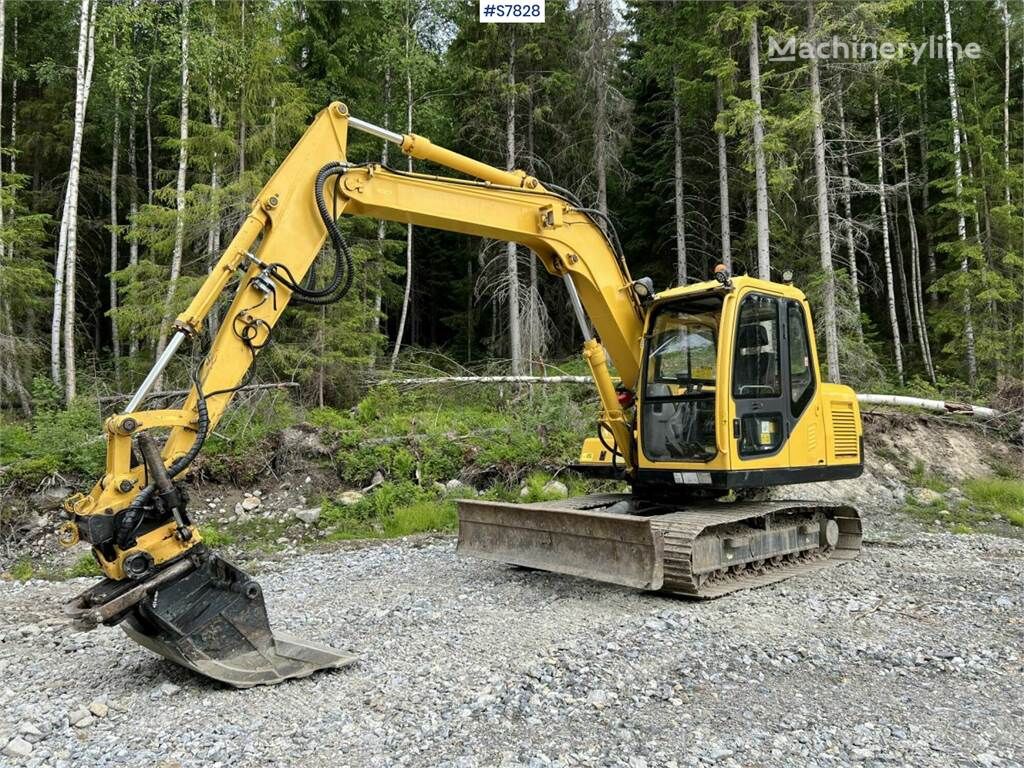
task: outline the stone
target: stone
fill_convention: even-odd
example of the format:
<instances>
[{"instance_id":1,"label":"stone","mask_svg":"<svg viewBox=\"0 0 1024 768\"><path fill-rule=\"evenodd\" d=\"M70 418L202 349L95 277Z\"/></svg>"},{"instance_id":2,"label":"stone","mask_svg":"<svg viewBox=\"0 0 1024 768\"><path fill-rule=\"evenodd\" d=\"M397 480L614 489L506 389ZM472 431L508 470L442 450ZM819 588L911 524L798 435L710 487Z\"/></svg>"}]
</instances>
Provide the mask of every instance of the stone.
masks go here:
<instances>
[{"instance_id":1,"label":"stone","mask_svg":"<svg viewBox=\"0 0 1024 768\"><path fill-rule=\"evenodd\" d=\"M564 498L568 496L568 489L566 485L560 481L556 480L551 480L544 485L543 490L544 494L550 496L556 496L560 498Z\"/></svg>"},{"instance_id":2,"label":"stone","mask_svg":"<svg viewBox=\"0 0 1024 768\"><path fill-rule=\"evenodd\" d=\"M612 695L608 691L601 689L596 689L591 691L587 698L587 703L599 708L606 706L611 702Z\"/></svg>"},{"instance_id":3,"label":"stone","mask_svg":"<svg viewBox=\"0 0 1024 768\"><path fill-rule=\"evenodd\" d=\"M911 488L910 495L917 504L924 506L928 506L943 500L942 494L928 488L921 487Z\"/></svg>"},{"instance_id":4,"label":"stone","mask_svg":"<svg viewBox=\"0 0 1024 768\"><path fill-rule=\"evenodd\" d=\"M34 493L29 496L29 502L30 506L38 511L42 512L54 510L61 508L64 499L73 492L71 488L62 486L54 486Z\"/></svg>"},{"instance_id":5,"label":"stone","mask_svg":"<svg viewBox=\"0 0 1024 768\"><path fill-rule=\"evenodd\" d=\"M523 486L518 494L522 498L527 498L530 494L530 490L528 486Z\"/></svg>"},{"instance_id":6,"label":"stone","mask_svg":"<svg viewBox=\"0 0 1024 768\"><path fill-rule=\"evenodd\" d=\"M311 507L304 509L298 509L293 511L294 516L301 521L307 524L314 524L319 518L322 510L318 507Z\"/></svg>"},{"instance_id":7,"label":"stone","mask_svg":"<svg viewBox=\"0 0 1024 768\"><path fill-rule=\"evenodd\" d=\"M250 495L245 497L241 503L242 510L249 511L253 511L257 509L261 506L262 502L260 498L254 495Z\"/></svg>"},{"instance_id":8,"label":"stone","mask_svg":"<svg viewBox=\"0 0 1024 768\"><path fill-rule=\"evenodd\" d=\"M89 710L91 714L98 718L105 718L109 712L109 708L107 704L101 701L97 700L90 703Z\"/></svg>"},{"instance_id":9,"label":"stone","mask_svg":"<svg viewBox=\"0 0 1024 768\"><path fill-rule=\"evenodd\" d=\"M18 733L26 736L39 738L43 736L42 731L34 724L28 721L24 721L18 725Z\"/></svg>"},{"instance_id":10,"label":"stone","mask_svg":"<svg viewBox=\"0 0 1024 768\"><path fill-rule=\"evenodd\" d=\"M365 496L362 492L355 490L349 490L343 492L336 497L337 502L343 505L349 506L357 504L365 498Z\"/></svg>"},{"instance_id":11,"label":"stone","mask_svg":"<svg viewBox=\"0 0 1024 768\"><path fill-rule=\"evenodd\" d=\"M91 717L91 716L88 710L84 708L79 708L69 712L68 717L69 724L72 726L76 726L84 720Z\"/></svg>"},{"instance_id":12,"label":"stone","mask_svg":"<svg viewBox=\"0 0 1024 768\"><path fill-rule=\"evenodd\" d=\"M1000 608L1013 608L1013 603L1012 599L1004 595L1003 595L996 598L995 605Z\"/></svg>"},{"instance_id":13,"label":"stone","mask_svg":"<svg viewBox=\"0 0 1024 768\"><path fill-rule=\"evenodd\" d=\"M16 737L8 743L4 749L4 753L9 756L14 757L26 758L31 755L33 748L32 744L19 737Z\"/></svg>"},{"instance_id":14,"label":"stone","mask_svg":"<svg viewBox=\"0 0 1024 768\"><path fill-rule=\"evenodd\" d=\"M88 715L84 718L80 719L74 723L74 727L82 729L86 728L90 726L97 720L93 715Z\"/></svg>"},{"instance_id":15,"label":"stone","mask_svg":"<svg viewBox=\"0 0 1024 768\"><path fill-rule=\"evenodd\" d=\"M180 691L180 687L177 685L166 681L165 683L161 684L158 689L161 695L166 696L170 696L174 695Z\"/></svg>"},{"instance_id":16,"label":"stone","mask_svg":"<svg viewBox=\"0 0 1024 768\"><path fill-rule=\"evenodd\" d=\"M449 479L445 484L445 488L448 493L458 492L459 491L466 487L464 483L457 479Z\"/></svg>"}]
</instances>

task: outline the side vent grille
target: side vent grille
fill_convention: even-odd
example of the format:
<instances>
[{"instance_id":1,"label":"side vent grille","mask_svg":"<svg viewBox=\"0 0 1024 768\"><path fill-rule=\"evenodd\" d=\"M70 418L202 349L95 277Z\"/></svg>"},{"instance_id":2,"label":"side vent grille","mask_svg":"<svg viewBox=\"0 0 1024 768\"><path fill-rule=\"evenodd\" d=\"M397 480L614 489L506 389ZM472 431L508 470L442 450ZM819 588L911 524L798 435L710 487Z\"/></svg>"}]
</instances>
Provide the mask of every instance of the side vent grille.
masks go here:
<instances>
[{"instance_id":1,"label":"side vent grille","mask_svg":"<svg viewBox=\"0 0 1024 768\"><path fill-rule=\"evenodd\" d=\"M859 444L853 407L852 403L834 402L831 405L831 423L834 447L834 454L837 459L855 458L859 458Z\"/></svg>"}]
</instances>

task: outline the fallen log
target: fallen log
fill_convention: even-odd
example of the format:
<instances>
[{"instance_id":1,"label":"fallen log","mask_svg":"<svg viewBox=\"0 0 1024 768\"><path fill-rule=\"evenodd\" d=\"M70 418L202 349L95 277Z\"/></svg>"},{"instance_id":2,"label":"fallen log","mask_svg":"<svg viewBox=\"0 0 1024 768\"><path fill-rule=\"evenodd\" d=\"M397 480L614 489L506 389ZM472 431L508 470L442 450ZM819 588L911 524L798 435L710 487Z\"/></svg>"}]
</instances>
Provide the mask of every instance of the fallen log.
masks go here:
<instances>
[{"instance_id":1,"label":"fallen log","mask_svg":"<svg viewBox=\"0 0 1024 768\"><path fill-rule=\"evenodd\" d=\"M864 404L874 404L896 406L908 406L941 413L960 414L972 416L978 418L997 418L1003 415L1000 411L991 408L959 402L927 399L907 396L871 394L857 394L858 401Z\"/></svg>"},{"instance_id":2,"label":"fallen log","mask_svg":"<svg viewBox=\"0 0 1024 768\"><path fill-rule=\"evenodd\" d=\"M489 384L497 383L552 384L568 383L577 384L587 384L593 382L590 376L557 375L553 376L521 376L450 376L380 380L378 384L386 383L398 386L421 386L441 384L462 384L466 383ZM874 394L857 394L858 401L863 404L869 404L912 407L935 412L968 415L977 418L997 418L1003 415L1000 411L987 407L952 401L937 400L906 396Z\"/></svg>"}]
</instances>

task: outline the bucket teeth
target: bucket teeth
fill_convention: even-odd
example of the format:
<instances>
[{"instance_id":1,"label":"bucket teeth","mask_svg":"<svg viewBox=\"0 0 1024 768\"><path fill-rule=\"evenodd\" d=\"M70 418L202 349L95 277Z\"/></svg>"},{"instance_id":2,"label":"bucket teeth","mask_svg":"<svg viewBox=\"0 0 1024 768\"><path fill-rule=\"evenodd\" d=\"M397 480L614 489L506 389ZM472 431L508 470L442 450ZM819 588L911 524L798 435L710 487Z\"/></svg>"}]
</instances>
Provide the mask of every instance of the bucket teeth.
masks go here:
<instances>
[{"instance_id":1,"label":"bucket teeth","mask_svg":"<svg viewBox=\"0 0 1024 768\"><path fill-rule=\"evenodd\" d=\"M322 669L344 667L358 658L318 643L271 631L260 584L229 562L208 552L197 558L180 561L142 583L122 589L123 582L103 581L71 602L67 611L84 627L119 623L130 637L153 652L202 675L239 688L280 683L285 679L303 677Z\"/></svg>"}]
</instances>

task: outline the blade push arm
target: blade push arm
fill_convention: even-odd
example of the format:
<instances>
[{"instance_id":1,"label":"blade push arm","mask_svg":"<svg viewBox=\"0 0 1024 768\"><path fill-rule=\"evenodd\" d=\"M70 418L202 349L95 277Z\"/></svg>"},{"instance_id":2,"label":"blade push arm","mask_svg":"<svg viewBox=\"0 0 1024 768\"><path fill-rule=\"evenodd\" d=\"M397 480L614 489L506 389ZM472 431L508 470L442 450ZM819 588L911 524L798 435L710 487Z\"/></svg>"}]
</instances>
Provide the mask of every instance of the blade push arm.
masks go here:
<instances>
[{"instance_id":1,"label":"blade push arm","mask_svg":"<svg viewBox=\"0 0 1024 768\"><path fill-rule=\"evenodd\" d=\"M440 147L420 136L395 134L349 117L347 107L336 102L321 112L258 195L246 220L187 308L176 318L171 342L125 410L105 422L108 442L106 473L88 495L71 498L65 506L74 519L65 532L67 541L89 540L106 575L112 579L141 578L195 546L201 538L178 504L173 513L160 504L160 492L144 464L132 466L132 440L152 428L171 428L160 456L172 479L184 473L206 434L215 427L289 301L297 293L304 299L300 283L319 254L333 223L323 201L325 183L339 214L362 215L521 243L537 254L548 272L564 279L586 339L584 350L602 401L601 424L612 433L628 472L633 466L633 429L620 407L604 353L607 347L625 387L633 390L639 377L642 313L627 270L594 218L521 171L503 171ZM139 410L146 394L182 342L197 335L216 301L236 276L240 279L233 302L180 410ZM347 128L358 128L399 144L406 153L482 179L471 181L393 171L374 164L346 164ZM589 332L584 307L600 339ZM348 250L331 233L335 250Z\"/></svg>"}]
</instances>

